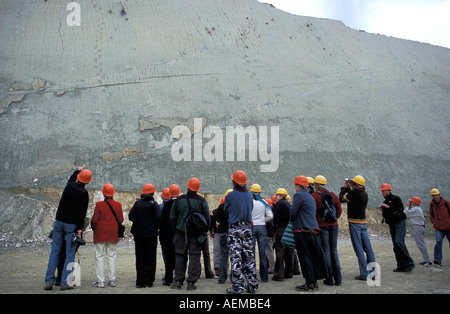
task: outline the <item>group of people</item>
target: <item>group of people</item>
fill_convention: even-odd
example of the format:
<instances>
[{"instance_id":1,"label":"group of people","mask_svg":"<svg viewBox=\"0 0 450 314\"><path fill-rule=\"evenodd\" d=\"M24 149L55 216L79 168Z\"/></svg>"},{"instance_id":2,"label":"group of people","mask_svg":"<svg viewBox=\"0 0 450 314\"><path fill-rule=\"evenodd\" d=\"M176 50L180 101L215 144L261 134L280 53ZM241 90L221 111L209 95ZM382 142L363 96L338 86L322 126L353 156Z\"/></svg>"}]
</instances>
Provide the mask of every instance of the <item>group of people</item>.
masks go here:
<instances>
[{"instance_id":1,"label":"group of people","mask_svg":"<svg viewBox=\"0 0 450 314\"><path fill-rule=\"evenodd\" d=\"M368 234L366 215L368 196L365 190L365 179L359 175L345 181L338 196L326 188L327 180L321 175L315 177L297 176L293 181L295 193L291 199L286 189L280 187L272 198L263 198L261 186L255 183L248 189L247 175L243 170L236 170L231 177L232 188L227 190L218 207L211 211L205 198L200 193L200 179L193 177L187 183L187 193L181 194L180 186L173 184L162 193L163 202L159 205L155 199L156 187L152 184L144 184L139 198L128 213L135 245L136 269L136 288L152 287L155 280L158 238L165 267L163 283L173 289L181 289L185 281L188 292L197 289L196 283L200 277L202 251L208 260L205 264L206 277L215 278L209 269L208 231L213 238L215 274L219 284L224 284L230 274L231 287L225 290L229 294L253 293L257 290L260 282L267 282L271 273L273 281L281 281L296 274L303 274L305 284L294 287L299 291L317 291L320 278L327 285L341 285L342 277L337 246L339 229L338 220L342 213L341 203L347 203L347 217L352 245L358 260L359 272L355 279L366 280L371 272L367 267L376 261ZM61 196L52 233L52 242L45 280L45 290L51 290L54 285L61 285L61 290L74 289L68 281L76 251L81 242L83 229L90 223L94 233L94 246L97 280L93 285L97 287L116 286L115 264L119 225L124 221L121 203L112 199L115 193L114 186L108 183L103 186L104 200L96 203L93 215L90 220L86 220L89 197L85 187L92 179L92 172L80 166L71 176ZM419 196L409 199L405 209L399 197L393 194L391 186L385 182L380 189L385 200L380 207L384 220L388 224L393 243L397 267L394 272L408 272L414 270L415 265L405 244L406 225L404 220L409 220L414 238L423 256L422 266L431 265L424 239L425 222ZM442 246L445 235L450 242L450 202L441 197L438 189L431 189L432 200L429 207L430 218L436 233L436 244L434 250L434 264L440 265L442 261ZM104 271L105 256L108 263L108 283L106 284ZM283 239L289 233L293 235L293 244L289 245ZM256 264L256 246L258 246L259 266L259 279Z\"/></svg>"}]
</instances>

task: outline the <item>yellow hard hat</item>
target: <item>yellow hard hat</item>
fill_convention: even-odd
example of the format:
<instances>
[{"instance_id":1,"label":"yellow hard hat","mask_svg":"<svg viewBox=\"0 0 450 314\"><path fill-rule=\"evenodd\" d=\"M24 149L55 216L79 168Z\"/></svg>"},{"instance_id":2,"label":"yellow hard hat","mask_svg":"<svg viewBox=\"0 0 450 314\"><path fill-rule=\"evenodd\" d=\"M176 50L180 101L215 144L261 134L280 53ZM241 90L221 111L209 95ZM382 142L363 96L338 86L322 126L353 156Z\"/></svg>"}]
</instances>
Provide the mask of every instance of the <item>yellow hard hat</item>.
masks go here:
<instances>
[{"instance_id":1,"label":"yellow hard hat","mask_svg":"<svg viewBox=\"0 0 450 314\"><path fill-rule=\"evenodd\" d=\"M440 193L440 192L437 188L433 188L430 192L430 193L432 196L437 195L441 194Z\"/></svg>"},{"instance_id":2,"label":"yellow hard hat","mask_svg":"<svg viewBox=\"0 0 450 314\"><path fill-rule=\"evenodd\" d=\"M279 194L288 196L288 194L286 190L287 189L282 188L278 188L275 194L277 195Z\"/></svg>"},{"instance_id":3,"label":"yellow hard hat","mask_svg":"<svg viewBox=\"0 0 450 314\"><path fill-rule=\"evenodd\" d=\"M321 184L322 185L326 185L327 183L327 181L325 177L321 175L319 175L315 177L314 182L315 183Z\"/></svg>"},{"instance_id":4,"label":"yellow hard hat","mask_svg":"<svg viewBox=\"0 0 450 314\"><path fill-rule=\"evenodd\" d=\"M261 190L261 186L258 184L253 184L250 189L251 192L259 193L263 190Z\"/></svg>"},{"instance_id":5,"label":"yellow hard hat","mask_svg":"<svg viewBox=\"0 0 450 314\"><path fill-rule=\"evenodd\" d=\"M233 189L229 189L225 192L224 196L226 197L229 192L233 191Z\"/></svg>"},{"instance_id":6,"label":"yellow hard hat","mask_svg":"<svg viewBox=\"0 0 450 314\"><path fill-rule=\"evenodd\" d=\"M358 184L362 186L365 186L365 181L364 177L360 176L362 175L358 175L354 177L352 181L353 181Z\"/></svg>"},{"instance_id":7,"label":"yellow hard hat","mask_svg":"<svg viewBox=\"0 0 450 314\"><path fill-rule=\"evenodd\" d=\"M314 184L314 178L310 177L307 177L308 183L313 184Z\"/></svg>"},{"instance_id":8,"label":"yellow hard hat","mask_svg":"<svg viewBox=\"0 0 450 314\"><path fill-rule=\"evenodd\" d=\"M290 195L287 195L286 199L290 204L292 201Z\"/></svg>"}]
</instances>

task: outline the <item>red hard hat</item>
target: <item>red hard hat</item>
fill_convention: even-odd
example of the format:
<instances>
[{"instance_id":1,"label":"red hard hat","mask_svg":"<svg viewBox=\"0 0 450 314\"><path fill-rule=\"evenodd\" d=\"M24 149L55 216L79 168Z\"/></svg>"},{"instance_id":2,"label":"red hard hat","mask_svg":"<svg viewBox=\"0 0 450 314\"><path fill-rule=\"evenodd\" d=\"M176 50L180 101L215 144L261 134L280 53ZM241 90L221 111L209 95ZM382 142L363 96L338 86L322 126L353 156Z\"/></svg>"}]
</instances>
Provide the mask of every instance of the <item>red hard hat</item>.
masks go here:
<instances>
[{"instance_id":1,"label":"red hard hat","mask_svg":"<svg viewBox=\"0 0 450 314\"><path fill-rule=\"evenodd\" d=\"M418 205L422 204L421 203L421 199L418 197L414 197L410 200L413 202L417 204Z\"/></svg>"},{"instance_id":2,"label":"red hard hat","mask_svg":"<svg viewBox=\"0 0 450 314\"><path fill-rule=\"evenodd\" d=\"M115 190L113 185L108 183L103 186L102 191L103 195L107 197L111 197L115 194Z\"/></svg>"},{"instance_id":3,"label":"red hard hat","mask_svg":"<svg viewBox=\"0 0 450 314\"><path fill-rule=\"evenodd\" d=\"M200 180L198 178L194 177L190 179L187 184L188 189L190 189L192 191L199 191L200 189Z\"/></svg>"},{"instance_id":4,"label":"red hard hat","mask_svg":"<svg viewBox=\"0 0 450 314\"><path fill-rule=\"evenodd\" d=\"M90 170L86 169L83 169L77 176L77 180L82 183L88 184L92 179L92 172Z\"/></svg>"},{"instance_id":5,"label":"red hard hat","mask_svg":"<svg viewBox=\"0 0 450 314\"><path fill-rule=\"evenodd\" d=\"M162 192L161 197L165 199L169 199L170 197L170 195L169 188L164 188Z\"/></svg>"},{"instance_id":6,"label":"red hard hat","mask_svg":"<svg viewBox=\"0 0 450 314\"><path fill-rule=\"evenodd\" d=\"M380 190L381 191L391 191L392 189L390 185L386 183L385 183L381 185Z\"/></svg>"},{"instance_id":7,"label":"red hard hat","mask_svg":"<svg viewBox=\"0 0 450 314\"><path fill-rule=\"evenodd\" d=\"M155 193L156 191L155 186L152 184L146 184L143 186L142 193L143 194L148 194Z\"/></svg>"},{"instance_id":8,"label":"red hard hat","mask_svg":"<svg viewBox=\"0 0 450 314\"><path fill-rule=\"evenodd\" d=\"M298 184L302 186L308 186L309 184L309 182L306 176L303 176L301 175L296 177L293 183L296 184Z\"/></svg>"},{"instance_id":9,"label":"red hard hat","mask_svg":"<svg viewBox=\"0 0 450 314\"><path fill-rule=\"evenodd\" d=\"M181 191L178 185L176 184L172 184L169 189L169 192L171 197L175 197L180 195Z\"/></svg>"},{"instance_id":10,"label":"red hard hat","mask_svg":"<svg viewBox=\"0 0 450 314\"><path fill-rule=\"evenodd\" d=\"M231 177L233 181L240 185L243 185L247 184L247 176L245 172L241 170L236 170L232 176Z\"/></svg>"}]
</instances>

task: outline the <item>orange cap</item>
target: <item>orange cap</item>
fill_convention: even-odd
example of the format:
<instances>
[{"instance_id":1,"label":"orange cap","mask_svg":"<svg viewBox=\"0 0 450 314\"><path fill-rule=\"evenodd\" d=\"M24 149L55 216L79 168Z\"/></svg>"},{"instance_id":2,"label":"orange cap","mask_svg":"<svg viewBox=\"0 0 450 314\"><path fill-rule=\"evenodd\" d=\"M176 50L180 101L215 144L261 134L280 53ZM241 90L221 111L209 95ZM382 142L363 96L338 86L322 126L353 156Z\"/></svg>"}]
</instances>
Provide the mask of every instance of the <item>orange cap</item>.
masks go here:
<instances>
[{"instance_id":1,"label":"orange cap","mask_svg":"<svg viewBox=\"0 0 450 314\"><path fill-rule=\"evenodd\" d=\"M303 176L301 175L296 177L293 183L296 184L298 184L302 186L309 186L309 182L306 176Z\"/></svg>"},{"instance_id":2,"label":"orange cap","mask_svg":"<svg viewBox=\"0 0 450 314\"><path fill-rule=\"evenodd\" d=\"M386 183L385 183L381 185L380 190L381 191L391 191L392 189L390 185Z\"/></svg>"},{"instance_id":3,"label":"orange cap","mask_svg":"<svg viewBox=\"0 0 450 314\"><path fill-rule=\"evenodd\" d=\"M232 176L231 177L233 181L240 185L243 185L247 184L247 176L245 172L241 170L236 170Z\"/></svg>"},{"instance_id":4,"label":"orange cap","mask_svg":"<svg viewBox=\"0 0 450 314\"><path fill-rule=\"evenodd\" d=\"M161 197L165 199L169 199L170 197L170 195L169 188L164 188L162 192Z\"/></svg>"},{"instance_id":5,"label":"orange cap","mask_svg":"<svg viewBox=\"0 0 450 314\"><path fill-rule=\"evenodd\" d=\"M200 180L198 178L194 177L190 179L187 184L188 189L190 189L192 191L199 191L200 189Z\"/></svg>"},{"instance_id":6,"label":"orange cap","mask_svg":"<svg viewBox=\"0 0 450 314\"><path fill-rule=\"evenodd\" d=\"M89 170L87 169L83 169L77 176L77 180L82 183L87 184L92 180L92 172Z\"/></svg>"},{"instance_id":7,"label":"orange cap","mask_svg":"<svg viewBox=\"0 0 450 314\"><path fill-rule=\"evenodd\" d=\"M142 193L143 194L148 194L155 193L156 191L155 186L152 184L146 184L143 186Z\"/></svg>"},{"instance_id":8,"label":"orange cap","mask_svg":"<svg viewBox=\"0 0 450 314\"><path fill-rule=\"evenodd\" d=\"M421 203L421 199L418 197L414 197L410 200L413 202L417 204L418 205L422 204Z\"/></svg>"},{"instance_id":9,"label":"orange cap","mask_svg":"<svg viewBox=\"0 0 450 314\"><path fill-rule=\"evenodd\" d=\"M115 194L115 190L113 185L108 183L104 185L102 189L102 192L105 197L111 197Z\"/></svg>"},{"instance_id":10,"label":"orange cap","mask_svg":"<svg viewBox=\"0 0 450 314\"><path fill-rule=\"evenodd\" d=\"M169 192L171 197L175 197L180 195L181 191L178 185L176 184L172 184L169 189Z\"/></svg>"}]
</instances>

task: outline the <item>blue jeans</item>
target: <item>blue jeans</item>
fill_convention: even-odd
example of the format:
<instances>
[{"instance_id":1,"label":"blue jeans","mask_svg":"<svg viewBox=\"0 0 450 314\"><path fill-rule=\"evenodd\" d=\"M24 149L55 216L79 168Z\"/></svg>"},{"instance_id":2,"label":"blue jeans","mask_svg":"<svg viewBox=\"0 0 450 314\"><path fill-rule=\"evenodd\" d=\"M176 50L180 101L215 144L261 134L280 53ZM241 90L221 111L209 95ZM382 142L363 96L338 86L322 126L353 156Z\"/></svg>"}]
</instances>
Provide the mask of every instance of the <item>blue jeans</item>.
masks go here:
<instances>
[{"instance_id":1,"label":"blue jeans","mask_svg":"<svg viewBox=\"0 0 450 314\"><path fill-rule=\"evenodd\" d=\"M49 258L48 265L45 277L45 283L53 284L55 280L55 272L57 268L58 258L61 253L62 248L65 241L66 252L66 256L62 273L61 281L61 285L67 285L67 280L68 276L72 273L75 256L77 245L72 242L76 228L76 224L69 224L61 222L56 220L53 226L52 239L51 250Z\"/></svg>"},{"instance_id":2,"label":"blue jeans","mask_svg":"<svg viewBox=\"0 0 450 314\"><path fill-rule=\"evenodd\" d=\"M444 237L446 236L450 243L450 230L446 230L442 231L435 229L436 243L434 249L434 260L439 262L440 264L442 261L442 249Z\"/></svg>"},{"instance_id":3,"label":"blue jeans","mask_svg":"<svg viewBox=\"0 0 450 314\"><path fill-rule=\"evenodd\" d=\"M367 225L365 224L361 224L349 223L349 228L352 245L357 257L359 266L360 273L359 276L367 279L369 273L367 269L367 265L375 261L375 257L368 234Z\"/></svg>"},{"instance_id":4,"label":"blue jeans","mask_svg":"<svg viewBox=\"0 0 450 314\"><path fill-rule=\"evenodd\" d=\"M268 262L266 256L266 249L267 233L265 225L257 225L253 227L252 235L253 239L253 247L254 255L256 256L255 252L256 248L256 242L258 242L259 261L259 265L260 275L261 281L266 282L268 281Z\"/></svg>"},{"instance_id":5,"label":"blue jeans","mask_svg":"<svg viewBox=\"0 0 450 314\"><path fill-rule=\"evenodd\" d=\"M332 283L334 278L334 283L338 283L338 284L342 282L342 277L340 263L338 255L337 247L339 228L338 226L330 226L326 227L321 227L322 232L321 235L321 243L324 256L327 265L327 269L328 275L327 282Z\"/></svg>"}]
</instances>

